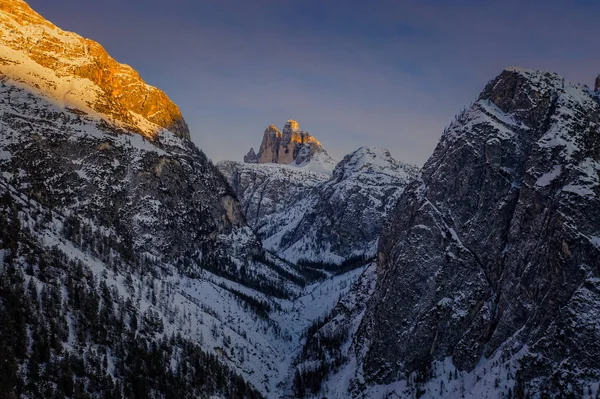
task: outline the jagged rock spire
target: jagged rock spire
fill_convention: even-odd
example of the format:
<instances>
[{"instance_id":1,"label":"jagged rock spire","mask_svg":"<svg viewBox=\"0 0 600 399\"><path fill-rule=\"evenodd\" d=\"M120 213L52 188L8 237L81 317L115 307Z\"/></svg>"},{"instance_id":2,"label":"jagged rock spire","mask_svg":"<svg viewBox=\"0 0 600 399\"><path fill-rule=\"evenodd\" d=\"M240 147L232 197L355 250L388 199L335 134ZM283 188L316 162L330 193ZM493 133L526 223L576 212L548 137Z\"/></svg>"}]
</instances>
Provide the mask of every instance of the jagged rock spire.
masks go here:
<instances>
[{"instance_id":1,"label":"jagged rock spire","mask_svg":"<svg viewBox=\"0 0 600 399\"><path fill-rule=\"evenodd\" d=\"M247 163L257 163L258 159L258 157L255 152L254 148L251 148L248 153L244 156L244 162Z\"/></svg>"},{"instance_id":2,"label":"jagged rock spire","mask_svg":"<svg viewBox=\"0 0 600 399\"><path fill-rule=\"evenodd\" d=\"M308 133L301 130L297 121L291 119L286 122L281 132L275 125L269 125L264 132L262 142L257 155L252 148L243 159L248 163L277 163L284 164L309 162L314 154L319 153L323 154L329 159L330 157L322 147L321 143Z\"/></svg>"}]
</instances>

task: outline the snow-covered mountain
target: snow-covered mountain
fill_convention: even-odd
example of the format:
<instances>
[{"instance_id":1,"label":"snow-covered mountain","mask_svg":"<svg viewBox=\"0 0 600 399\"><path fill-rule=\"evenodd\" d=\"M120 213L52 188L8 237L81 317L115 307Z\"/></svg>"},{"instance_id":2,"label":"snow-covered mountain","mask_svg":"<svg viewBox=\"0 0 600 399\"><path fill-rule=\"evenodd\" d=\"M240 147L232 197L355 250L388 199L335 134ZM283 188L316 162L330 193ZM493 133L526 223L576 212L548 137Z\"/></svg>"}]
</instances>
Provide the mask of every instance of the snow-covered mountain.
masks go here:
<instances>
[{"instance_id":1,"label":"snow-covered mountain","mask_svg":"<svg viewBox=\"0 0 600 399\"><path fill-rule=\"evenodd\" d=\"M271 163L289 165L321 173L331 174L336 163L322 146L321 143L307 132L300 130L298 122L293 120L288 120L281 132L273 125L268 126L263 135L263 139L257 155L252 147L244 158L244 163L256 163L260 164Z\"/></svg>"},{"instance_id":2,"label":"snow-covered mountain","mask_svg":"<svg viewBox=\"0 0 600 399\"><path fill-rule=\"evenodd\" d=\"M309 380L315 393L321 389L329 398L361 397L486 398L527 397L597 397L600 387L600 325L597 318L600 307L600 93L574 84L553 73L509 68L488 84L472 107L459 115L445 131L435 151L416 180L404 191L382 234L377 262L376 285L359 322L339 322L340 313L335 311L315 334L338 338L321 342L324 351L338 354L335 362L322 361L311 369L309 362L298 368L298 387L303 388ZM350 293L350 299L370 292L364 284ZM315 343L304 351L306 360L314 359ZM324 370L317 378L310 372L317 366Z\"/></svg>"},{"instance_id":3,"label":"snow-covered mountain","mask_svg":"<svg viewBox=\"0 0 600 399\"><path fill-rule=\"evenodd\" d=\"M404 188L416 174L418 168L396 161L386 149L363 147L344 157L329 176L288 165L242 163L227 161L217 165L230 183L240 200L242 209L249 225L257 232L265 247L290 261L316 266L320 263L330 267L358 258L368 259L375 256L378 239L383 221L396 203Z\"/></svg>"},{"instance_id":4,"label":"snow-covered mountain","mask_svg":"<svg viewBox=\"0 0 600 399\"><path fill-rule=\"evenodd\" d=\"M0 72L16 86L35 92L61 108L71 108L95 118L102 118L149 136L153 136L162 129L167 129L178 137L189 138L189 130L177 106L161 91L145 83L136 71L127 65L121 64L109 56L100 44L71 32L63 31L35 12L23 0L3 0L0 4Z\"/></svg>"},{"instance_id":5,"label":"snow-covered mountain","mask_svg":"<svg viewBox=\"0 0 600 399\"><path fill-rule=\"evenodd\" d=\"M189 139L189 132L177 108L162 92L145 84L133 70L112 60L97 43L59 29L41 17L20 0L0 1L0 304L0 396L5 397L197 397L281 397L291 388L292 364L301 347L304 332L311 322L329 312L362 272L361 268L329 279L323 272L290 264L264 251L261 242L247 225L234 192L202 152Z\"/></svg>"}]
</instances>

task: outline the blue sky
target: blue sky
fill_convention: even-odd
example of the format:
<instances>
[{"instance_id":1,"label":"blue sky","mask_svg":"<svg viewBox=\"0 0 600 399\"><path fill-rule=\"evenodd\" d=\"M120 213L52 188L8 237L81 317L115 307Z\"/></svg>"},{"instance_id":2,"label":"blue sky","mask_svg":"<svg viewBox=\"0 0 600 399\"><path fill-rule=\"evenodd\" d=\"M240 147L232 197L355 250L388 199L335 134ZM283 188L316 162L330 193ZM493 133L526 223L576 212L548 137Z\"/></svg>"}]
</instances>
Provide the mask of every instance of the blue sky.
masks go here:
<instances>
[{"instance_id":1,"label":"blue sky","mask_svg":"<svg viewBox=\"0 0 600 399\"><path fill-rule=\"evenodd\" d=\"M600 6L599 1L487 1L483 0L427 1L372 1L174 0L168 1L142 0L28 0L32 7L61 28L74 31L99 42L119 61L132 65L147 82L162 89L179 105L192 132L192 138L213 160L240 159L251 146L258 148L265 127L273 123L281 128L288 118L299 120L300 127L316 136L336 159L363 145L387 147L397 159L421 165L430 156L443 129L461 109L475 99L486 83L508 66L519 66L558 72L570 80L591 85L600 68L600 26L597 22Z\"/></svg>"}]
</instances>

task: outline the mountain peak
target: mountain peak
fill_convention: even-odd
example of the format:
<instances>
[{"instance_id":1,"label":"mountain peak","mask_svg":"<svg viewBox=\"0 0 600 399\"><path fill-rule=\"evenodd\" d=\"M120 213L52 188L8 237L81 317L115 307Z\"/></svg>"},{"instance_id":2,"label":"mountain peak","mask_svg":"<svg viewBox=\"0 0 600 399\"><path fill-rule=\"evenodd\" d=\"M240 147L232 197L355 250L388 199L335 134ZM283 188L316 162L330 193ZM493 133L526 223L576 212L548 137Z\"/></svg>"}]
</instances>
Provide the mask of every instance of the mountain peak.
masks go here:
<instances>
[{"instance_id":1,"label":"mountain peak","mask_svg":"<svg viewBox=\"0 0 600 399\"><path fill-rule=\"evenodd\" d=\"M284 132L287 131L293 132L296 131L300 131L299 124L297 121L291 119L287 121L284 127Z\"/></svg>"},{"instance_id":2,"label":"mountain peak","mask_svg":"<svg viewBox=\"0 0 600 399\"><path fill-rule=\"evenodd\" d=\"M0 53L2 57L0 72L3 78L44 97L60 107L77 109L93 116L119 124L146 136L154 136L165 128L180 137L189 139L189 130L177 106L160 90L147 84L140 77L138 73L129 66L118 62L111 57L100 44L71 32L63 31L35 12L23 0L1 0L0 5Z\"/></svg>"},{"instance_id":3,"label":"mountain peak","mask_svg":"<svg viewBox=\"0 0 600 399\"><path fill-rule=\"evenodd\" d=\"M256 153L255 152L254 148L251 148L248 153L244 156L244 162L247 163L257 163L258 159L258 157Z\"/></svg>"},{"instance_id":4,"label":"mountain peak","mask_svg":"<svg viewBox=\"0 0 600 399\"><path fill-rule=\"evenodd\" d=\"M589 335L579 333L587 326L588 308L598 308L599 295L589 295L586 283L599 281L597 271L581 273L580 266L598 252L599 151L596 137L599 111L598 101L588 88L567 81L555 73L507 68L488 84L477 101L453 122L419 176L403 194L380 237L377 286L357 336L366 353L356 364L362 364L360 377L372 384L388 384L430 367L431 362L448 360L463 373L479 374L485 358L488 376L493 357L512 360L533 398L594 374L598 380L598 349L591 355L585 350L598 332L597 324ZM568 362L568 370L585 370L586 375L568 374L563 365ZM471 389L472 397L482 397L483 388ZM407 339L389 341L390 332Z\"/></svg>"},{"instance_id":5,"label":"mountain peak","mask_svg":"<svg viewBox=\"0 0 600 399\"><path fill-rule=\"evenodd\" d=\"M345 156L343 160L336 166L333 172L333 176L338 179L344 179L358 172L367 173L383 174L392 173L400 175L408 181L413 176L417 174L418 167L395 160L388 149L377 147L364 146Z\"/></svg>"},{"instance_id":6,"label":"mountain peak","mask_svg":"<svg viewBox=\"0 0 600 399\"><path fill-rule=\"evenodd\" d=\"M266 129L265 132L279 132L279 129L273 124L269 125Z\"/></svg>"},{"instance_id":7,"label":"mountain peak","mask_svg":"<svg viewBox=\"0 0 600 399\"><path fill-rule=\"evenodd\" d=\"M597 91L600 89L600 74L596 77L595 81L594 90Z\"/></svg>"},{"instance_id":8,"label":"mountain peak","mask_svg":"<svg viewBox=\"0 0 600 399\"><path fill-rule=\"evenodd\" d=\"M579 92L578 86L574 85L555 73L537 70L518 68L505 68L498 76L488 83L478 98L478 103L487 105L494 105L505 114L511 114L513 121L526 127L532 127L543 114L547 112L548 107L559 93L570 87L575 91Z\"/></svg>"},{"instance_id":9,"label":"mountain peak","mask_svg":"<svg viewBox=\"0 0 600 399\"><path fill-rule=\"evenodd\" d=\"M262 142L257 155L252 148L244 158L244 162L249 163L267 163L290 164L295 166L304 167L312 162L319 163L318 171L327 171L328 175L333 169L336 163L323 148L320 142L307 132L301 130L297 121L291 119L286 122L282 131L279 131L275 125L269 125L264 132Z\"/></svg>"}]
</instances>

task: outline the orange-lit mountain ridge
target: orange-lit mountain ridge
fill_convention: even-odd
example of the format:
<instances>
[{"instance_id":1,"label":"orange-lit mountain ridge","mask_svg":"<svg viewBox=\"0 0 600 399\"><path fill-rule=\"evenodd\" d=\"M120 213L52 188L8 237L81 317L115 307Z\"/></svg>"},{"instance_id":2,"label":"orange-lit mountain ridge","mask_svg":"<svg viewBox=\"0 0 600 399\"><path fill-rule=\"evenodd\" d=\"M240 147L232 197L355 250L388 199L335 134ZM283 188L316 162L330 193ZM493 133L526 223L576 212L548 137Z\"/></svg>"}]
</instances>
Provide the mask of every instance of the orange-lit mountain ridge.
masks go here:
<instances>
[{"instance_id":1,"label":"orange-lit mountain ridge","mask_svg":"<svg viewBox=\"0 0 600 399\"><path fill-rule=\"evenodd\" d=\"M131 66L118 63L97 43L73 33L61 30L33 10L23 0L0 0L0 79L40 94L58 106L83 111L90 115L109 120L146 136L154 136L162 129L167 129L179 137L189 139L189 130L178 108L162 91L145 83Z\"/></svg>"}]
</instances>

